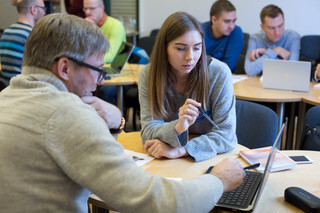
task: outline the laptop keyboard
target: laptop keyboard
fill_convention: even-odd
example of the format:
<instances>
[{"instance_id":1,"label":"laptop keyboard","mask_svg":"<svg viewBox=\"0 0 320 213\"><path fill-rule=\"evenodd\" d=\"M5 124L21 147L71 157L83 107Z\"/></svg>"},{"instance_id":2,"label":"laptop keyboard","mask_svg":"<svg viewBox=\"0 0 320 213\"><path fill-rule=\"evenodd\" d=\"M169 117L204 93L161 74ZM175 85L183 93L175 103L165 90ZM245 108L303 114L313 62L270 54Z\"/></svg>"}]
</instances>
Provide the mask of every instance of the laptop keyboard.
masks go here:
<instances>
[{"instance_id":1,"label":"laptop keyboard","mask_svg":"<svg viewBox=\"0 0 320 213\"><path fill-rule=\"evenodd\" d=\"M246 175L244 179L242 184L237 188L232 191L223 193L222 197L220 199L217 204L220 206L233 208L244 209L248 208L253 198L262 178L263 174L258 172L246 171Z\"/></svg>"}]
</instances>

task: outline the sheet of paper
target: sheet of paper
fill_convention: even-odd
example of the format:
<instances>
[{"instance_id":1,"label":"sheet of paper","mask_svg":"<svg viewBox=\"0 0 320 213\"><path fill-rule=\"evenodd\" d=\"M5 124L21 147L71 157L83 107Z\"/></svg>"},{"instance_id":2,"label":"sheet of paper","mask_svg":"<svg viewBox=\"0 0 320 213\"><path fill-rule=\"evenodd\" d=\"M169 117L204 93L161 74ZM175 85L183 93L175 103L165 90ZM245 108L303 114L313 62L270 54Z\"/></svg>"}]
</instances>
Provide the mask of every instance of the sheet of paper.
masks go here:
<instances>
[{"instance_id":1,"label":"sheet of paper","mask_svg":"<svg viewBox=\"0 0 320 213\"><path fill-rule=\"evenodd\" d=\"M247 77L243 76L237 76L233 75L232 78L232 80L233 84L234 84L243 80L247 79Z\"/></svg>"},{"instance_id":2,"label":"sheet of paper","mask_svg":"<svg viewBox=\"0 0 320 213\"><path fill-rule=\"evenodd\" d=\"M316 84L314 86L315 89L320 89L320 83Z\"/></svg>"},{"instance_id":3,"label":"sheet of paper","mask_svg":"<svg viewBox=\"0 0 320 213\"><path fill-rule=\"evenodd\" d=\"M168 177L164 177L171 180L178 181L178 182L182 181L182 178L178 178Z\"/></svg>"},{"instance_id":4,"label":"sheet of paper","mask_svg":"<svg viewBox=\"0 0 320 213\"><path fill-rule=\"evenodd\" d=\"M129 150L125 150L125 153L130 156L131 156L134 161L135 161L138 166L141 166L153 160L155 158L153 157L152 157L146 154L136 152Z\"/></svg>"}]
</instances>

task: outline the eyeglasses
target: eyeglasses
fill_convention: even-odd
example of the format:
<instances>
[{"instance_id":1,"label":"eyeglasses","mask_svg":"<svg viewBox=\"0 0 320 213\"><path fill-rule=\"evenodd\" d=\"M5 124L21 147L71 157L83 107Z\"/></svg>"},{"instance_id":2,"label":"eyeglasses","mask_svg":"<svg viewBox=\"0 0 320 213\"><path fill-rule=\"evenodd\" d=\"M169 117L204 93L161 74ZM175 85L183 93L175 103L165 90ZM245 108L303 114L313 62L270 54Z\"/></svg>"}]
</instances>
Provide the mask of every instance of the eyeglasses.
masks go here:
<instances>
[{"instance_id":1,"label":"eyeglasses","mask_svg":"<svg viewBox=\"0 0 320 213\"><path fill-rule=\"evenodd\" d=\"M83 7L82 11L83 10L85 13L87 10L91 10L91 11L96 9L100 7L102 5L100 5L96 7Z\"/></svg>"},{"instance_id":2,"label":"eyeglasses","mask_svg":"<svg viewBox=\"0 0 320 213\"><path fill-rule=\"evenodd\" d=\"M82 61L80 61L72 57L65 57L67 58L72 61L73 61L79 65L93 70L98 72L101 74L98 77L98 82L102 82L105 78L107 74L107 70L105 68L101 68L101 69L97 67L93 66ZM60 58L56 58L55 61L58 61L61 57Z\"/></svg>"},{"instance_id":3,"label":"eyeglasses","mask_svg":"<svg viewBox=\"0 0 320 213\"><path fill-rule=\"evenodd\" d=\"M35 7L43 9L45 12L47 9L47 7L43 6L34 5Z\"/></svg>"}]
</instances>

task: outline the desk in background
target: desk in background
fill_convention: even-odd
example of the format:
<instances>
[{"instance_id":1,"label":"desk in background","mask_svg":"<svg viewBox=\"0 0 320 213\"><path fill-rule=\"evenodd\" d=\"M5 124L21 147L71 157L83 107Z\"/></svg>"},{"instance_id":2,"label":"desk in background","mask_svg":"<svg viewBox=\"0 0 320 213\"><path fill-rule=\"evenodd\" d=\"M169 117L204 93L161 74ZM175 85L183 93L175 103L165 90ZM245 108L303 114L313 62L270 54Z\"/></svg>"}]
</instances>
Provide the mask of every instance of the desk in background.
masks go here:
<instances>
[{"instance_id":1,"label":"desk in background","mask_svg":"<svg viewBox=\"0 0 320 213\"><path fill-rule=\"evenodd\" d=\"M256 208L255 212L302 212L298 208L284 201L284 191L287 187L296 186L300 187L313 194L316 196L320 196L320 179L315 177L320 177L320 152L312 151L282 151L288 155L307 155L315 162L312 164L302 164L291 170L276 172L270 174L267 182ZM174 177L186 180L202 175L210 165L214 165L226 157L237 158L243 166L247 165L238 155L239 150L248 149L240 145L239 145L234 150L228 153L218 155L211 159L201 162L195 163L187 158L171 159L156 159L142 166L147 171L152 174L155 174L167 177ZM140 132L134 132L130 133L121 133L118 137L118 141L123 145L125 149L131 150L137 152L145 153L143 147L140 135ZM102 208L106 208L107 206L103 201L92 196L89 199L89 203Z\"/></svg>"},{"instance_id":2,"label":"desk in background","mask_svg":"<svg viewBox=\"0 0 320 213\"><path fill-rule=\"evenodd\" d=\"M320 105L320 89L315 89L314 87L315 83L310 83L310 92L298 92L286 90L266 89L263 88L259 77L251 77L244 75L236 75L239 76L244 76L248 78L234 84L234 92L237 99L259 102L271 102L276 103L277 107L276 111L279 117L279 127L283 123L284 111L284 103L291 103L291 111L289 119L288 137L286 141L292 141L291 145L287 143L287 145L284 140L281 149L298 149L300 146L301 137L305 111L305 104ZM295 110L296 106L295 103L299 103L297 127L296 131L294 130Z\"/></svg>"},{"instance_id":3,"label":"desk in background","mask_svg":"<svg viewBox=\"0 0 320 213\"><path fill-rule=\"evenodd\" d=\"M310 83L310 89L309 93L304 93L304 95L302 97L302 101L305 103L312 105L320 105L320 88L315 88L314 86L320 83L312 83L314 82Z\"/></svg>"},{"instance_id":4,"label":"desk in background","mask_svg":"<svg viewBox=\"0 0 320 213\"><path fill-rule=\"evenodd\" d=\"M271 102L276 103L277 107L276 111L279 117L279 128L283 122L284 110L284 103L288 102L291 103L300 102L301 100L302 92L296 92L284 90L264 89L261 82L259 77L251 77L247 76L246 75L247 79L246 79L234 84L234 92L237 99L259 102ZM244 74L240 76L245 76Z\"/></svg>"},{"instance_id":5,"label":"desk in background","mask_svg":"<svg viewBox=\"0 0 320 213\"><path fill-rule=\"evenodd\" d=\"M138 84L138 80L140 71L144 65L132 64L126 64L119 76L115 77L111 77L111 79L109 80L105 80L104 85L116 85L117 87L117 103L118 107L121 111L123 114L123 86L128 85Z\"/></svg>"}]
</instances>

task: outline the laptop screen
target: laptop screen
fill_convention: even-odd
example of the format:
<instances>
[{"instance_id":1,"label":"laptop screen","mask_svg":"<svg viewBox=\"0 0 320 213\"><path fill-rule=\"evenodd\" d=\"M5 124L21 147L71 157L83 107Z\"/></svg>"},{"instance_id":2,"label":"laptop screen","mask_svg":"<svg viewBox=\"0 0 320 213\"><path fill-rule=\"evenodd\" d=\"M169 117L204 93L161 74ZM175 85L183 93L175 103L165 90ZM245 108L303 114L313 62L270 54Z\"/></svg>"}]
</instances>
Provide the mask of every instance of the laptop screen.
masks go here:
<instances>
[{"instance_id":1,"label":"laptop screen","mask_svg":"<svg viewBox=\"0 0 320 213\"><path fill-rule=\"evenodd\" d=\"M125 65L129 58L131 54L133 49L133 45L129 43L125 42L122 42L122 44L118 51L118 52L111 64L111 67L115 69L119 72L121 71L124 65Z\"/></svg>"},{"instance_id":2,"label":"laptop screen","mask_svg":"<svg viewBox=\"0 0 320 213\"><path fill-rule=\"evenodd\" d=\"M282 60L264 59L263 62L263 88L272 89L290 90L295 91L301 91L308 92L310 85L310 80L311 62L301 61Z\"/></svg>"},{"instance_id":3,"label":"laptop screen","mask_svg":"<svg viewBox=\"0 0 320 213\"><path fill-rule=\"evenodd\" d=\"M272 165L277 151L280 143L283 130L285 125L283 124L281 127L280 131L279 131L276 139L274 143L272 148L271 148L269 156L267 162L264 172L263 178L262 178L260 186L258 189L256 197L256 199L255 203L257 203L261 193L267 181L267 179L271 171ZM254 209L256 206L258 205L254 205Z\"/></svg>"}]
</instances>

